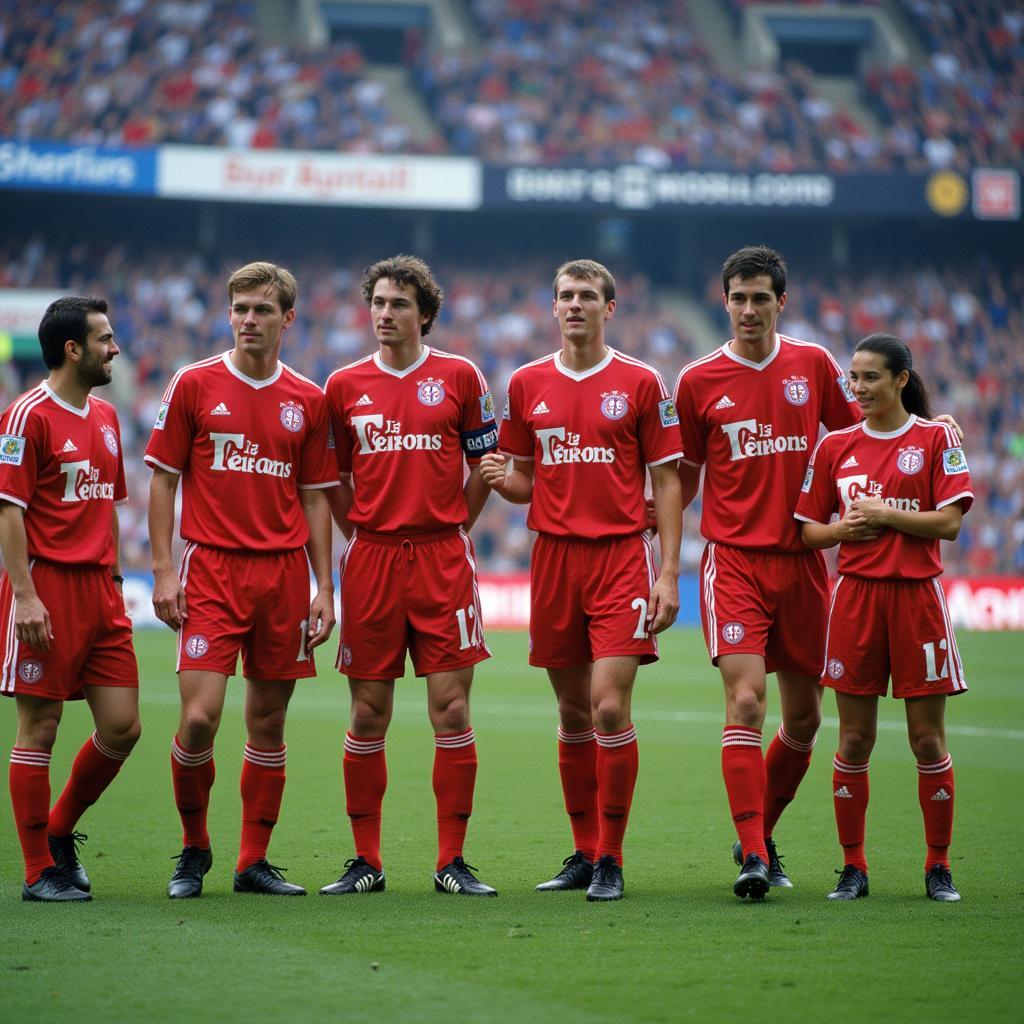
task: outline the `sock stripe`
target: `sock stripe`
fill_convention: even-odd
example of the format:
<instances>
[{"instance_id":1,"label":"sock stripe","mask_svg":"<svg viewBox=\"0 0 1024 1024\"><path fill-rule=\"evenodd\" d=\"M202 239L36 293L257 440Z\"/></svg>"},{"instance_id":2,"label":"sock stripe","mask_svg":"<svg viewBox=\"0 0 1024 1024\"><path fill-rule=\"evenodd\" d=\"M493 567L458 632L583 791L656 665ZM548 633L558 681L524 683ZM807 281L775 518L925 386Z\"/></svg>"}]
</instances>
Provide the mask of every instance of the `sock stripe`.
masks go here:
<instances>
[{"instance_id":1,"label":"sock stripe","mask_svg":"<svg viewBox=\"0 0 1024 1024\"><path fill-rule=\"evenodd\" d=\"M807 753L813 750L816 744L817 735L809 742L804 742L798 741L789 736L784 730L781 725L777 734L780 741L789 748L799 752Z\"/></svg>"},{"instance_id":2,"label":"sock stripe","mask_svg":"<svg viewBox=\"0 0 1024 1024\"><path fill-rule=\"evenodd\" d=\"M592 728L578 732L568 732L559 724L557 732L558 740L564 743L571 744L577 744L590 742L596 738L596 730Z\"/></svg>"},{"instance_id":3,"label":"sock stripe","mask_svg":"<svg viewBox=\"0 0 1024 1024\"><path fill-rule=\"evenodd\" d=\"M595 736L598 746L608 749L626 746L636 741L636 733L634 725L630 725L628 728L617 733L606 734L595 731Z\"/></svg>"},{"instance_id":4,"label":"sock stripe","mask_svg":"<svg viewBox=\"0 0 1024 1024\"><path fill-rule=\"evenodd\" d=\"M945 758L938 762L927 764L917 763L917 770L921 775L940 774L952 767L952 760L951 755L947 754Z\"/></svg>"},{"instance_id":5,"label":"sock stripe","mask_svg":"<svg viewBox=\"0 0 1024 1024\"><path fill-rule=\"evenodd\" d=\"M122 762L126 760L129 755L127 752L123 752L117 751L103 743L96 732L94 731L91 738L93 745L99 753L111 760Z\"/></svg>"},{"instance_id":6,"label":"sock stripe","mask_svg":"<svg viewBox=\"0 0 1024 1024\"><path fill-rule=\"evenodd\" d=\"M860 774L867 773L869 769L870 763L854 764L842 761L837 755L833 759L833 766L835 770L849 774Z\"/></svg>"},{"instance_id":7,"label":"sock stripe","mask_svg":"<svg viewBox=\"0 0 1024 1024\"><path fill-rule=\"evenodd\" d=\"M466 747L475 743L475 735L474 731L471 727L461 733L435 735L435 747L442 749L456 749Z\"/></svg>"},{"instance_id":8,"label":"sock stripe","mask_svg":"<svg viewBox=\"0 0 1024 1024\"><path fill-rule=\"evenodd\" d=\"M263 750L253 747L247 742L244 748L244 759L250 763L258 766L272 768L285 767L287 747L283 746L276 750Z\"/></svg>"},{"instance_id":9,"label":"sock stripe","mask_svg":"<svg viewBox=\"0 0 1024 1024\"><path fill-rule=\"evenodd\" d=\"M762 744L762 734L760 730L739 726L725 726L723 730L722 747L745 746L761 748Z\"/></svg>"},{"instance_id":10,"label":"sock stripe","mask_svg":"<svg viewBox=\"0 0 1024 1024\"><path fill-rule=\"evenodd\" d=\"M42 751L23 748L12 748L10 760L11 764L17 764L44 767L49 767L51 760L51 753L48 751Z\"/></svg>"},{"instance_id":11,"label":"sock stripe","mask_svg":"<svg viewBox=\"0 0 1024 1024\"><path fill-rule=\"evenodd\" d=\"M171 751L172 758L184 767L197 767L211 761L214 755L214 746L209 747L206 751L192 752L185 749L175 736L172 742Z\"/></svg>"},{"instance_id":12,"label":"sock stripe","mask_svg":"<svg viewBox=\"0 0 1024 1024\"><path fill-rule=\"evenodd\" d=\"M385 751L385 737L361 738L354 737L350 733L346 733L344 744L344 749L346 753L359 756L365 756Z\"/></svg>"}]
</instances>

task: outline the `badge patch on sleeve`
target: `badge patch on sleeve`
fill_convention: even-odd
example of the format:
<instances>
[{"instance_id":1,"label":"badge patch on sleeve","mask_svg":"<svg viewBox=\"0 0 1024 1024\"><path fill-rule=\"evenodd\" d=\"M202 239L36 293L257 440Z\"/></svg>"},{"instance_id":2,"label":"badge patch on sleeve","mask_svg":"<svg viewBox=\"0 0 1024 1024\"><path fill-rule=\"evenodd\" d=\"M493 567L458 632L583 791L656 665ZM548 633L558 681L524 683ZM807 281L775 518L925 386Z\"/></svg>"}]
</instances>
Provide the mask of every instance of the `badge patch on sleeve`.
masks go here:
<instances>
[{"instance_id":1,"label":"badge patch on sleeve","mask_svg":"<svg viewBox=\"0 0 1024 1024\"><path fill-rule=\"evenodd\" d=\"M964 453L962 448L957 447L944 450L943 455L943 470L946 475L955 475L968 472L968 467Z\"/></svg>"},{"instance_id":2,"label":"badge patch on sleeve","mask_svg":"<svg viewBox=\"0 0 1024 1024\"><path fill-rule=\"evenodd\" d=\"M494 404L492 395L490 391L479 397L481 412L481 418L484 423L489 423L494 422L495 418Z\"/></svg>"},{"instance_id":3,"label":"badge patch on sleeve","mask_svg":"<svg viewBox=\"0 0 1024 1024\"><path fill-rule=\"evenodd\" d=\"M800 490L804 493L809 493L811 489L814 475L814 469L813 465L809 465L807 469L803 483Z\"/></svg>"},{"instance_id":4,"label":"badge patch on sleeve","mask_svg":"<svg viewBox=\"0 0 1024 1024\"><path fill-rule=\"evenodd\" d=\"M837 379L837 382L841 389L846 400L851 403L856 400L849 382L845 374L841 374Z\"/></svg>"},{"instance_id":5,"label":"badge patch on sleeve","mask_svg":"<svg viewBox=\"0 0 1024 1024\"><path fill-rule=\"evenodd\" d=\"M663 427L677 426L680 422L676 408L672 399L665 399L659 403L659 414L661 423Z\"/></svg>"},{"instance_id":6,"label":"badge patch on sleeve","mask_svg":"<svg viewBox=\"0 0 1024 1024\"><path fill-rule=\"evenodd\" d=\"M25 438L17 435L3 434L0 438L0 463L12 465L22 465L26 442Z\"/></svg>"},{"instance_id":7,"label":"badge patch on sleeve","mask_svg":"<svg viewBox=\"0 0 1024 1024\"><path fill-rule=\"evenodd\" d=\"M164 430L169 408L169 404L165 402L162 402L157 413L154 425L154 429Z\"/></svg>"},{"instance_id":8,"label":"badge patch on sleeve","mask_svg":"<svg viewBox=\"0 0 1024 1024\"><path fill-rule=\"evenodd\" d=\"M506 394L503 410L503 420L510 420L510 396Z\"/></svg>"}]
</instances>

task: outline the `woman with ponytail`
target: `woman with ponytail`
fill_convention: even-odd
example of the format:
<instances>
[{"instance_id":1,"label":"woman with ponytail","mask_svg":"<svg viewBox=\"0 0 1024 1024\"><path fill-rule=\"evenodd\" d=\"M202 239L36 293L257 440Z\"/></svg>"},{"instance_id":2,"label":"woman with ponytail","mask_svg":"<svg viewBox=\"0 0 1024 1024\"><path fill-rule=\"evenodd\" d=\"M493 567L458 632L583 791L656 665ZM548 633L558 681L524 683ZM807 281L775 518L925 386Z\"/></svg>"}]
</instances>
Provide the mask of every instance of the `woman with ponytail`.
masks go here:
<instances>
[{"instance_id":1,"label":"woman with ponytail","mask_svg":"<svg viewBox=\"0 0 1024 1024\"><path fill-rule=\"evenodd\" d=\"M925 887L930 899L951 903L961 898L951 879L948 851L952 832L955 779L944 733L945 696L966 691L967 687L941 584L940 540L956 540L963 515L973 502L969 472L958 434L949 424L931 421L927 391L905 344L891 335L872 334L855 347L848 379L865 419L858 425L826 435L814 451L796 510L804 543L813 549L839 545L838 577L832 595L822 684L835 689L841 734L833 772L834 808L845 864L830 899L845 900L868 896L868 869L864 847L869 759L876 738L878 698L886 694L891 676L893 697L904 699L910 744L917 761L919 799L923 814L926 844Z\"/></svg>"}]
</instances>

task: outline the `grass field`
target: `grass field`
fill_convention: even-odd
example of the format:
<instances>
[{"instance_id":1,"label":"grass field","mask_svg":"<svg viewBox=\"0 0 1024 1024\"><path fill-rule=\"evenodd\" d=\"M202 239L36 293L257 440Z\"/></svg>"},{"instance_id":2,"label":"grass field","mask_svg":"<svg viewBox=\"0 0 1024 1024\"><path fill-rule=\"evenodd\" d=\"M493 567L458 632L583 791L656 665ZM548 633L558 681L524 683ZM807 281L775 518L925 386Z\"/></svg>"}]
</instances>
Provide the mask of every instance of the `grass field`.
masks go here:
<instances>
[{"instance_id":1,"label":"grass field","mask_svg":"<svg viewBox=\"0 0 1024 1024\"><path fill-rule=\"evenodd\" d=\"M238 778L242 744L240 686L234 683L217 746L218 779L210 809L215 861L201 901L170 902L164 891L181 839L169 781L168 750L177 717L170 633L145 631L136 638L142 673L143 739L118 781L79 826L91 836L82 857L95 887L93 903L66 907L20 903L21 864L8 799L0 799L0 1021L217 1021L476 1022L831 1021L1017 1021L1024 998L1020 805L1024 775L1024 643L1020 634L965 634L960 641L972 692L949 703L949 740L957 771L957 821L952 866L964 899L960 905L931 904L923 894L923 841L915 772L899 704L886 701L872 769L869 823L870 899L840 906L824 900L840 862L832 817L830 779L836 732L832 696L809 777L775 834L796 887L752 906L733 897L732 833L720 773L721 687L697 633L679 630L665 638L661 663L642 670L634 706L642 766L626 846L626 900L616 904L586 904L581 893L540 895L531 891L572 850L555 769L554 705L542 672L526 668L524 635L492 634L495 658L478 669L473 705L481 766L466 856L500 898L476 900L434 894L431 877L436 842L430 774L433 750L420 683L402 683L388 742L390 786L385 804L384 849L389 891L381 895L328 899L314 895L352 853L339 773L348 691L323 657L322 680L300 683L289 717L288 787L270 858L314 894L291 901L232 895L231 877L239 830ZM56 794L89 727L84 706L67 709L52 767ZM14 706L2 704L2 751L14 742Z\"/></svg>"}]
</instances>

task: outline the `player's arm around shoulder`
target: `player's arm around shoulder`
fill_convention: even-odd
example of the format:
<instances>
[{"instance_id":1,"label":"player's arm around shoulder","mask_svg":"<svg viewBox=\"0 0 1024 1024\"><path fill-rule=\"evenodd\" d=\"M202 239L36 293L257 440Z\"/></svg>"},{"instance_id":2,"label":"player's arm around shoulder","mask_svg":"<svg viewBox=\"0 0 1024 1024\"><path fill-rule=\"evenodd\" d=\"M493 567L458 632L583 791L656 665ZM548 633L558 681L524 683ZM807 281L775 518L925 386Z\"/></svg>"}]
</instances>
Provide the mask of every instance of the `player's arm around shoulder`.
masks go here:
<instances>
[{"instance_id":1,"label":"player's arm around shoulder","mask_svg":"<svg viewBox=\"0 0 1024 1024\"><path fill-rule=\"evenodd\" d=\"M650 467L655 517L657 524L661 553L661 565L658 577L651 590L648 615L649 627L653 633L659 633L673 624L679 612L678 580L679 576L679 557L682 529L683 495L675 461Z\"/></svg>"},{"instance_id":2,"label":"player's arm around shoulder","mask_svg":"<svg viewBox=\"0 0 1024 1024\"><path fill-rule=\"evenodd\" d=\"M28 548L23 509L13 502L0 499L0 551L15 600L15 630L17 639L44 652L49 651L53 635L49 612L37 595L29 568Z\"/></svg>"}]
</instances>

